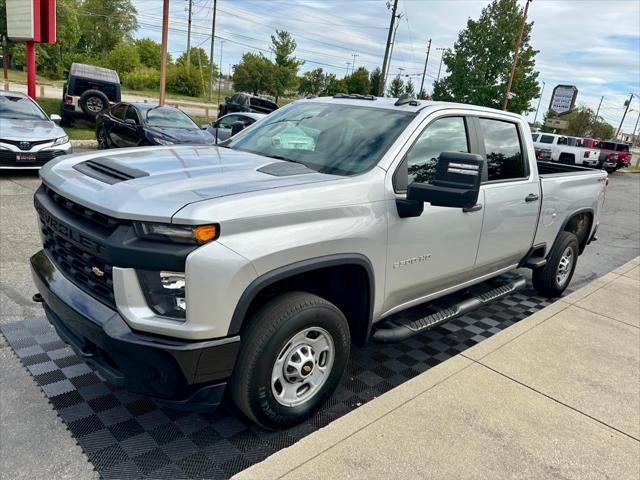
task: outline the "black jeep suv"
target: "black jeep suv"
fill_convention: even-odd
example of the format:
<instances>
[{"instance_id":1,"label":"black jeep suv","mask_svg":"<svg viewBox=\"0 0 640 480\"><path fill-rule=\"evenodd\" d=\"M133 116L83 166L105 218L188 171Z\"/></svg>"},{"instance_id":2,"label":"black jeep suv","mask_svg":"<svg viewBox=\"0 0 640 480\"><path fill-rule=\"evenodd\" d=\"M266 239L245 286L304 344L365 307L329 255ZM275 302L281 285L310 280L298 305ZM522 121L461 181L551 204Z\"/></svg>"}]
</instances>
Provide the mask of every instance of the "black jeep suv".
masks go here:
<instances>
[{"instance_id":1,"label":"black jeep suv","mask_svg":"<svg viewBox=\"0 0 640 480\"><path fill-rule=\"evenodd\" d=\"M254 95L240 92L225 98L225 103L219 104L219 109L218 118L233 112L251 112L268 114L278 109L278 105L273 101Z\"/></svg>"}]
</instances>

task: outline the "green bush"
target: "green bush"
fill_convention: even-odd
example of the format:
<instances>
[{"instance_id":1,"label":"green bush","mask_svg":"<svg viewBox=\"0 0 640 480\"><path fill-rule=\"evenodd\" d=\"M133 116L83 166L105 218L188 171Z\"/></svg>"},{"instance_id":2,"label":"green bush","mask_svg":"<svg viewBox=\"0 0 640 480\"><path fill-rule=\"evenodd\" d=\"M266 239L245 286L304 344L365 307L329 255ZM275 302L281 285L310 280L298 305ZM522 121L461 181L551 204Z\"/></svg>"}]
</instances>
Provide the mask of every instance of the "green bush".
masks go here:
<instances>
[{"instance_id":1,"label":"green bush","mask_svg":"<svg viewBox=\"0 0 640 480\"><path fill-rule=\"evenodd\" d=\"M135 90L154 90L159 88L160 79L160 75L158 70L151 68L143 67L139 67L125 74L123 78L123 86L128 89Z\"/></svg>"},{"instance_id":2,"label":"green bush","mask_svg":"<svg viewBox=\"0 0 640 480\"><path fill-rule=\"evenodd\" d=\"M108 67L116 71L120 75L124 76L124 74L132 71L140 66L140 56L138 50L134 44L123 44L125 43L116 45L110 52L108 52L105 57L105 62Z\"/></svg>"},{"instance_id":3,"label":"green bush","mask_svg":"<svg viewBox=\"0 0 640 480\"><path fill-rule=\"evenodd\" d=\"M201 73L198 69L188 69L184 66L178 65L173 65L168 69L167 76L167 90L174 93L196 97L203 95L203 85Z\"/></svg>"}]
</instances>

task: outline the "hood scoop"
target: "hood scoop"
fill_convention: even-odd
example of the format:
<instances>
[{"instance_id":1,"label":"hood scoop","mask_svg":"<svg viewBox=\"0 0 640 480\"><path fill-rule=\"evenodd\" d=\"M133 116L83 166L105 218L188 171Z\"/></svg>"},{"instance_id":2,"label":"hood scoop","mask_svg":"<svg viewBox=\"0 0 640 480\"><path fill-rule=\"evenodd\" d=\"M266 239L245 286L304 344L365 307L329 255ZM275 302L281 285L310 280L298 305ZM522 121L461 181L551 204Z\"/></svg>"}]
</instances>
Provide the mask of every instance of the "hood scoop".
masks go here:
<instances>
[{"instance_id":1,"label":"hood scoop","mask_svg":"<svg viewBox=\"0 0 640 480\"><path fill-rule=\"evenodd\" d=\"M111 185L133 179L149 176L149 173L139 169L128 167L106 157L93 160L88 160L77 164L73 166L74 169L90 177Z\"/></svg>"},{"instance_id":2,"label":"hood scoop","mask_svg":"<svg viewBox=\"0 0 640 480\"><path fill-rule=\"evenodd\" d=\"M274 176L280 177L313 173L315 173L315 171L302 164L286 161L281 161L268 164L256 170L259 172Z\"/></svg>"}]
</instances>

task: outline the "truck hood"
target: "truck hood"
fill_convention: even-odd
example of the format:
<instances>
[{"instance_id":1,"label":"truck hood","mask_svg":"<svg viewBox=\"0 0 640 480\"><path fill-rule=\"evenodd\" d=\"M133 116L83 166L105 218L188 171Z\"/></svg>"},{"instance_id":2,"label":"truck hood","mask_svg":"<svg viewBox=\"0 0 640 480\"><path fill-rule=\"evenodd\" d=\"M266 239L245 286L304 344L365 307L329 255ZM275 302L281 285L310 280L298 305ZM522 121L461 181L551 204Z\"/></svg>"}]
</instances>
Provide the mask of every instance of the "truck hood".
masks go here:
<instances>
[{"instance_id":1,"label":"truck hood","mask_svg":"<svg viewBox=\"0 0 640 480\"><path fill-rule=\"evenodd\" d=\"M46 120L12 119L13 118L0 118L0 139L16 141L28 141L30 142L48 140L52 140L65 135L64 130L52 121Z\"/></svg>"},{"instance_id":2,"label":"truck hood","mask_svg":"<svg viewBox=\"0 0 640 480\"><path fill-rule=\"evenodd\" d=\"M176 212L190 203L258 191L335 180L343 177L319 173L302 165L226 148L211 146L174 146L170 147L143 147L69 156L47 163L40 172L43 182L61 195L82 205L110 216L124 219L169 222Z\"/></svg>"}]
</instances>

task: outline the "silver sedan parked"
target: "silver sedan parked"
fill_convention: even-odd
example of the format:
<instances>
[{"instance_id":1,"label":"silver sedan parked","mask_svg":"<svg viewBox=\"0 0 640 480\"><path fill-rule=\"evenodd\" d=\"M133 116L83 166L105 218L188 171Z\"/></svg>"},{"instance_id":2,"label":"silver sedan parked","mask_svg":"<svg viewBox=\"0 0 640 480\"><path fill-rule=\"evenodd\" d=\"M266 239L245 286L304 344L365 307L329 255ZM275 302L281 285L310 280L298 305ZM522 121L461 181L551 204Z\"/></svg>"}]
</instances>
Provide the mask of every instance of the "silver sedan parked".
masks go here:
<instances>
[{"instance_id":1,"label":"silver sedan parked","mask_svg":"<svg viewBox=\"0 0 640 480\"><path fill-rule=\"evenodd\" d=\"M62 128L54 123L61 120L59 115L48 116L37 103L27 96L21 93L7 92L0 92L0 169L38 169L48 161L58 156L70 153L72 149L69 139Z\"/></svg>"},{"instance_id":2,"label":"silver sedan parked","mask_svg":"<svg viewBox=\"0 0 640 480\"><path fill-rule=\"evenodd\" d=\"M206 130L210 132L216 139L216 144L226 140L234 134L243 129L251 125L257 121L267 116L266 114L247 112L239 112L235 113L231 113L221 117L217 121L206 124ZM234 130L234 123L236 125Z\"/></svg>"}]
</instances>

